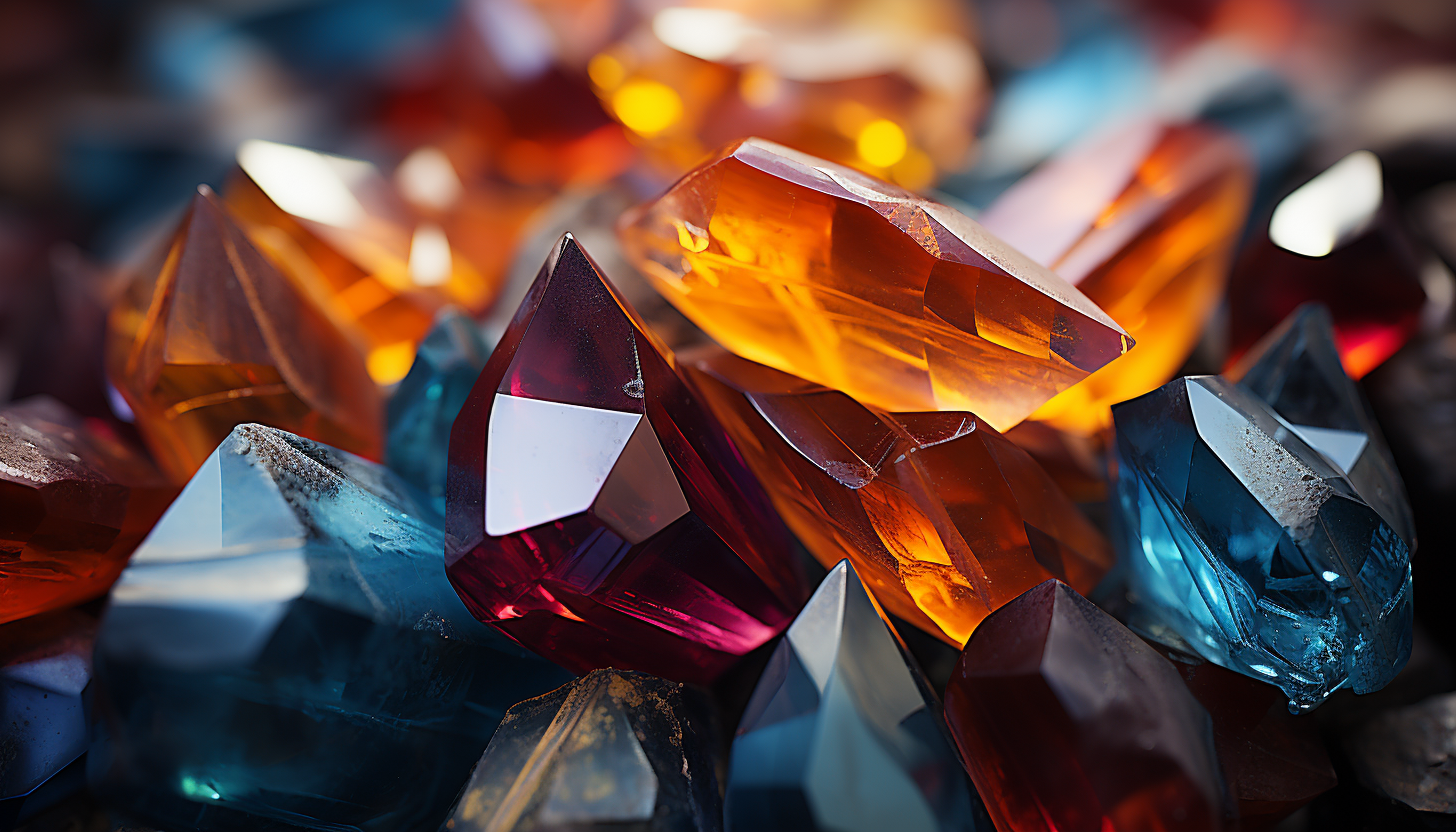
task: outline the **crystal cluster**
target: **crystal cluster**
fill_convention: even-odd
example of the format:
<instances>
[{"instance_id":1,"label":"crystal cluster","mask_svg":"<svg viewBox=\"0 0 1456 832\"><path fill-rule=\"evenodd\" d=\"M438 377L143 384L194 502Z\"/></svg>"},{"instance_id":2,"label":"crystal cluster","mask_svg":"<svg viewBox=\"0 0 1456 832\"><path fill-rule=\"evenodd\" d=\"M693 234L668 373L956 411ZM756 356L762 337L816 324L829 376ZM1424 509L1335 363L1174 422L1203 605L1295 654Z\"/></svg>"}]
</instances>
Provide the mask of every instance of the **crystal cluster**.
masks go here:
<instances>
[{"instance_id":1,"label":"crystal cluster","mask_svg":"<svg viewBox=\"0 0 1456 832\"><path fill-rule=\"evenodd\" d=\"M783 630L806 593L790 553L788 536L726 433L680 378L675 363L569 234L553 250L457 418L450 437L445 563L450 579L473 614L562 666L581 672L605 666L639 670L679 681L708 681Z\"/></svg>"}]
</instances>

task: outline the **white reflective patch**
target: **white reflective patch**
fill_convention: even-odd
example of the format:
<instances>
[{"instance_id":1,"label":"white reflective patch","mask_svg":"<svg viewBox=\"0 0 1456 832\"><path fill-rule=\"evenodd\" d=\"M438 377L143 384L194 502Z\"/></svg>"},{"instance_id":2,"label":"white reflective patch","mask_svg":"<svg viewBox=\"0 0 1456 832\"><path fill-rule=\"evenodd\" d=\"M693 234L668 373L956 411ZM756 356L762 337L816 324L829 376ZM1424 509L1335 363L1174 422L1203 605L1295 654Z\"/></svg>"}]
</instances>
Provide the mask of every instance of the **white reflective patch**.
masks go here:
<instances>
[{"instance_id":1,"label":"white reflective patch","mask_svg":"<svg viewBox=\"0 0 1456 832\"><path fill-rule=\"evenodd\" d=\"M1290 424L1291 429L1309 445L1322 454L1343 472L1348 473L1358 461L1369 441L1367 434L1360 432Z\"/></svg>"}]
</instances>

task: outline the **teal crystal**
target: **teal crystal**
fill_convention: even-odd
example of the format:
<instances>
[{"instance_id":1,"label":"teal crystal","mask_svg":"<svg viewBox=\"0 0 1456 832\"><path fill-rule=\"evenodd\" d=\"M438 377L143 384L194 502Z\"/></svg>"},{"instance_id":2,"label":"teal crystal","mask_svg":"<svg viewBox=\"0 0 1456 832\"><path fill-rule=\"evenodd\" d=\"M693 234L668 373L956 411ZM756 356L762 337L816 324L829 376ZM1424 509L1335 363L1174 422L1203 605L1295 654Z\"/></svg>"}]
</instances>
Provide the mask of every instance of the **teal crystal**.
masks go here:
<instances>
[{"instance_id":1,"label":"teal crystal","mask_svg":"<svg viewBox=\"0 0 1456 832\"><path fill-rule=\"evenodd\" d=\"M725 827L734 832L884 832L924 832L992 829L948 735L939 704L889 623L882 616L847 559L833 568L777 646L740 722L733 745L725 807Z\"/></svg>"},{"instance_id":2,"label":"teal crystal","mask_svg":"<svg viewBox=\"0 0 1456 832\"><path fill-rule=\"evenodd\" d=\"M387 407L386 463L400 478L428 495L436 512L443 515L445 506L445 483L451 427L491 352L492 345L478 324L457 307L447 307L439 313L432 328L420 345L412 366L391 397Z\"/></svg>"},{"instance_id":3,"label":"teal crystal","mask_svg":"<svg viewBox=\"0 0 1456 832\"><path fill-rule=\"evenodd\" d=\"M435 832L508 706L561 685L569 675L490 632L466 611L444 576L442 522L423 497L382 466L260 424L242 425L208 458L133 557L112 593L97 639L95 669L105 737L88 757L92 787L117 808L162 828L197 830L358 830L362 832Z\"/></svg>"},{"instance_id":4,"label":"teal crystal","mask_svg":"<svg viewBox=\"0 0 1456 832\"><path fill-rule=\"evenodd\" d=\"M1412 613L1409 547L1395 529L1362 496L1344 472L1256 395L1220 376L1179 378L1150 393L1113 407L1117 450L1117 499L1126 570L1138 622L1155 621L1209 661L1282 688L1294 709L1311 709L1344 685L1361 694L1382 688L1404 666L1411 649Z\"/></svg>"}]
</instances>

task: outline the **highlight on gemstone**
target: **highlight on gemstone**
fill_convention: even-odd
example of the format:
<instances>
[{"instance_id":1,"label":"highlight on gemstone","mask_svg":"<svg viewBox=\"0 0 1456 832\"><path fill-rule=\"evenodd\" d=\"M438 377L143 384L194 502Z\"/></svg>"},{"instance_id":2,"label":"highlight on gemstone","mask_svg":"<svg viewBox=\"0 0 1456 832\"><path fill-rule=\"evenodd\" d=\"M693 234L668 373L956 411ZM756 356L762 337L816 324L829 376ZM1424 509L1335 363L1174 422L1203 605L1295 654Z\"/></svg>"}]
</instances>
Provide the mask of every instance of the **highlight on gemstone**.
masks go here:
<instances>
[{"instance_id":1,"label":"highlight on gemstone","mask_svg":"<svg viewBox=\"0 0 1456 832\"><path fill-rule=\"evenodd\" d=\"M969 412L890 413L858 403L845 394L748 361L713 347L680 356L689 380L731 434L749 466L797 537L828 568L847 555L885 609L959 648L986 614L1052 576L1090 593L1113 562L1110 544L1025 452Z\"/></svg>"},{"instance_id":2,"label":"highlight on gemstone","mask_svg":"<svg viewBox=\"0 0 1456 832\"><path fill-rule=\"evenodd\" d=\"M727 433L681 379L672 358L569 234L558 242L467 399L451 431L447 495L446 569L469 610L535 651L578 673L605 667L638 670L678 681L707 682L783 630L806 594L786 531Z\"/></svg>"},{"instance_id":3,"label":"highlight on gemstone","mask_svg":"<svg viewBox=\"0 0 1456 832\"><path fill-rule=\"evenodd\" d=\"M1311 709L1342 686L1363 694L1382 688L1404 665L1411 651L1412 625L1410 550L1399 534L1361 495L1342 469L1312 442L1250 391L1217 376L1180 378L1151 393L1113 407L1117 438L1117 513L1131 589L1144 613L1187 643L1188 648L1208 660L1282 688L1294 709Z\"/></svg>"},{"instance_id":4,"label":"highlight on gemstone","mask_svg":"<svg viewBox=\"0 0 1456 832\"><path fill-rule=\"evenodd\" d=\"M831 569L775 650L748 703L734 739L725 802L725 827L734 832L765 830L913 830L917 832L992 832L946 732L934 694L847 559Z\"/></svg>"},{"instance_id":5,"label":"highlight on gemstone","mask_svg":"<svg viewBox=\"0 0 1456 832\"><path fill-rule=\"evenodd\" d=\"M743 357L840 390L861 401L892 411L968 410L1000 430L1010 428L1052 397L1128 351L1133 339L1075 288L957 211L868 176L761 139L748 139L729 146L678 181L666 194L624 216L620 233L625 252L663 295L718 342Z\"/></svg>"},{"instance_id":6,"label":"highlight on gemstone","mask_svg":"<svg viewBox=\"0 0 1456 832\"><path fill-rule=\"evenodd\" d=\"M377 460L382 451L382 414L379 393L354 345L314 302L309 292L278 271L248 240L229 211L206 186L201 186L171 241L135 275L111 311L108 329L107 374L132 412L138 429L162 470L177 483L186 481L238 423L258 422L286 430Z\"/></svg>"},{"instance_id":7,"label":"highlight on gemstone","mask_svg":"<svg viewBox=\"0 0 1456 832\"><path fill-rule=\"evenodd\" d=\"M1245 225L1254 173L1248 155L1237 137L1202 125L1171 125L1152 120L1138 120L1070 149L1012 186L976 218L986 229L1067 280L1128 331L1139 348L1049 400L1032 417L1084 435L1107 429L1111 422L1110 405L1148 392L1169 380L1187 359L1222 300L1233 250Z\"/></svg>"}]
</instances>

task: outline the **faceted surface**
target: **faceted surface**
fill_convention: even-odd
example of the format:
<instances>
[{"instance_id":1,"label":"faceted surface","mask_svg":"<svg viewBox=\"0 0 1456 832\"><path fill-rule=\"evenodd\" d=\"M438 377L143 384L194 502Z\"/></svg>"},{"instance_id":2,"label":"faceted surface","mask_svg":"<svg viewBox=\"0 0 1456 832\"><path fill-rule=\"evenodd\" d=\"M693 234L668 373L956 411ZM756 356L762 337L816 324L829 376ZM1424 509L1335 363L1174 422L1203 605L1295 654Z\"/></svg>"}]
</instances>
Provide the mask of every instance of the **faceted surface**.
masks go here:
<instances>
[{"instance_id":1,"label":"faceted surface","mask_svg":"<svg viewBox=\"0 0 1456 832\"><path fill-rule=\"evenodd\" d=\"M1051 576L1064 580L1089 593L1110 565L1113 556L1106 540L1023 451L969 413L888 413L865 407L843 394L711 348L682 356L691 381L728 429L749 465L799 539L828 568L847 554L877 599L890 612L959 647L986 614Z\"/></svg>"},{"instance_id":2,"label":"faceted surface","mask_svg":"<svg viewBox=\"0 0 1456 832\"><path fill-rule=\"evenodd\" d=\"M741 720L734 740L725 806L726 827L731 830L836 830L840 832L990 830L945 730L938 702L847 560L840 562L827 576L775 650Z\"/></svg>"},{"instance_id":3,"label":"faceted surface","mask_svg":"<svg viewBox=\"0 0 1456 832\"><path fill-rule=\"evenodd\" d=\"M1270 828L1295 810L1337 785L1337 778L1313 720L1290 714L1279 690L1209 663L1174 660L1173 664L1187 684L1189 689L1211 715L1215 745L1229 789L1236 802L1240 830L1244 832Z\"/></svg>"},{"instance_id":4,"label":"faceted surface","mask_svg":"<svg viewBox=\"0 0 1456 832\"><path fill-rule=\"evenodd\" d=\"M105 593L121 572L128 556L166 507L174 491L142 453L114 436L102 423L85 421L51 398L36 397L0 408L0 623L68 606Z\"/></svg>"},{"instance_id":5,"label":"faceted surface","mask_svg":"<svg viewBox=\"0 0 1456 832\"><path fill-rule=\"evenodd\" d=\"M752 139L730 146L679 181L666 194L625 217L621 232L626 252L666 297L717 341L741 356L846 392L861 401L894 411L970 410L998 429L1007 429L1057 393L1124 353L1133 343L1104 313L1054 273L1025 257L958 212L867 176L762 140Z\"/></svg>"},{"instance_id":6,"label":"faceted surface","mask_svg":"<svg viewBox=\"0 0 1456 832\"><path fill-rule=\"evenodd\" d=\"M722 828L722 810L714 764L717 741L711 714L695 692L680 684L639 673L600 670L548 694L510 708L472 775L445 827L454 832L612 829L639 832L714 832Z\"/></svg>"},{"instance_id":7,"label":"faceted surface","mask_svg":"<svg viewBox=\"0 0 1456 832\"><path fill-rule=\"evenodd\" d=\"M425 336L439 307L453 302L473 312L483 312L497 292L499 275L484 276L452 245L445 218L422 218L377 169L365 162L267 142L249 141L239 147L238 168L229 180L226 196L229 207L241 218L253 243L298 284L321 303L331 317L365 345L370 376L383 385L398 381L408 370L415 345Z\"/></svg>"},{"instance_id":8,"label":"faceted surface","mask_svg":"<svg viewBox=\"0 0 1456 832\"><path fill-rule=\"evenodd\" d=\"M1356 730L1345 742L1350 761L1361 781L1375 791L1424 812L1456 814L1456 694L1442 694L1410 706L1385 712Z\"/></svg>"},{"instance_id":9,"label":"faceted surface","mask_svg":"<svg viewBox=\"0 0 1456 832\"><path fill-rule=\"evenodd\" d=\"M0 626L0 824L17 812L32 813L38 808L34 801L19 799L29 795L40 798L43 785L85 753L92 737L89 686L92 674L91 655L96 629L95 619L74 610L64 610ZM49 802L65 796L65 792L49 795Z\"/></svg>"},{"instance_id":10,"label":"faceted surface","mask_svg":"<svg viewBox=\"0 0 1456 832\"><path fill-rule=\"evenodd\" d=\"M1302 305L1249 351L1227 375L1262 399L1310 445L1323 454L1347 478L1359 494L1397 532L1410 550L1415 550L1415 528L1410 506L1390 451L1362 391L1342 368L1329 311L1319 304Z\"/></svg>"},{"instance_id":11,"label":"faceted surface","mask_svg":"<svg viewBox=\"0 0 1456 832\"><path fill-rule=\"evenodd\" d=\"M419 346L412 368L395 390L386 408L387 424L385 461L401 478L427 494L437 512L444 515L445 485L450 429L491 351L491 346L478 325L457 308L447 307L437 318L435 325Z\"/></svg>"},{"instance_id":12,"label":"faceted surface","mask_svg":"<svg viewBox=\"0 0 1456 832\"><path fill-rule=\"evenodd\" d=\"M785 531L727 433L686 387L670 356L569 235L558 242L473 389L452 429L447 489L447 573L469 609L523 644L570 669L582 672L603 666L639 670L679 681L707 681L785 628L806 593Z\"/></svg>"},{"instance_id":13,"label":"faceted surface","mask_svg":"<svg viewBox=\"0 0 1456 832\"><path fill-rule=\"evenodd\" d=\"M1171 664L1098 607L1057 581L1047 581L989 616L969 641L946 691L945 715L973 780L1001 832L1103 832L1135 830L1222 830L1224 797L1208 714L1191 695Z\"/></svg>"},{"instance_id":14,"label":"faceted surface","mask_svg":"<svg viewBox=\"0 0 1456 832\"><path fill-rule=\"evenodd\" d=\"M163 471L179 483L187 480L236 425L247 422L269 424L376 459L380 456L382 417L378 392L355 348L298 286L282 275L246 238L226 209L204 185L167 248L131 285L113 308L109 322L108 375L134 413L137 426Z\"/></svg>"},{"instance_id":15,"label":"faceted surface","mask_svg":"<svg viewBox=\"0 0 1456 832\"><path fill-rule=\"evenodd\" d=\"M1383 687L1404 664L1410 652L1412 619L1409 550L1400 537L1358 493L1343 473L1252 393L1218 376L1180 378L1151 393L1114 407L1118 462L1117 501L1130 583L1142 611L1170 629L1205 659L1283 688L1293 706L1310 709L1343 685L1363 694Z\"/></svg>"},{"instance_id":16,"label":"faceted surface","mask_svg":"<svg viewBox=\"0 0 1456 832\"><path fill-rule=\"evenodd\" d=\"M794 3L712 1L661 9L629 35L594 58L587 69L602 103L646 148L650 158L675 175L695 165L717 147L754 134L919 189L928 187L939 173L964 167L973 141L975 121L987 97L986 82L963 9L950 0L854 0L847 2L814 1Z\"/></svg>"},{"instance_id":17,"label":"faceted surface","mask_svg":"<svg viewBox=\"0 0 1456 832\"><path fill-rule=\"evenodd\" d=\"M96 664L106 741L89 754L92 786L115 807L162 827L207 830L306 829L436 830L507 706L563 683L568 675L504 640L472 619L454 595L440 568L442 528L425 500L382 466L274 429L244 424L219 446L137 551L114 591L97 640Z\"/></svg>"},{"instance_id":18,"label":"faceted surface","mask_svg":"<svg viewBox=\"0 0 1456 832\"><path fill-rule=\"evenodd\" d=\"M1085 435L1108 427L1111 405L1147 392L1169 380L1186 360L1222 298L1233 248L1244 225L1253 173L1245 152L1235 137L1204 127L1139 121L1076 148L1020 181L977 217L987 230L1060 275L1127 329L1139 347L1043 405L1033 417Z\"/></svg>"}]
</instances>

